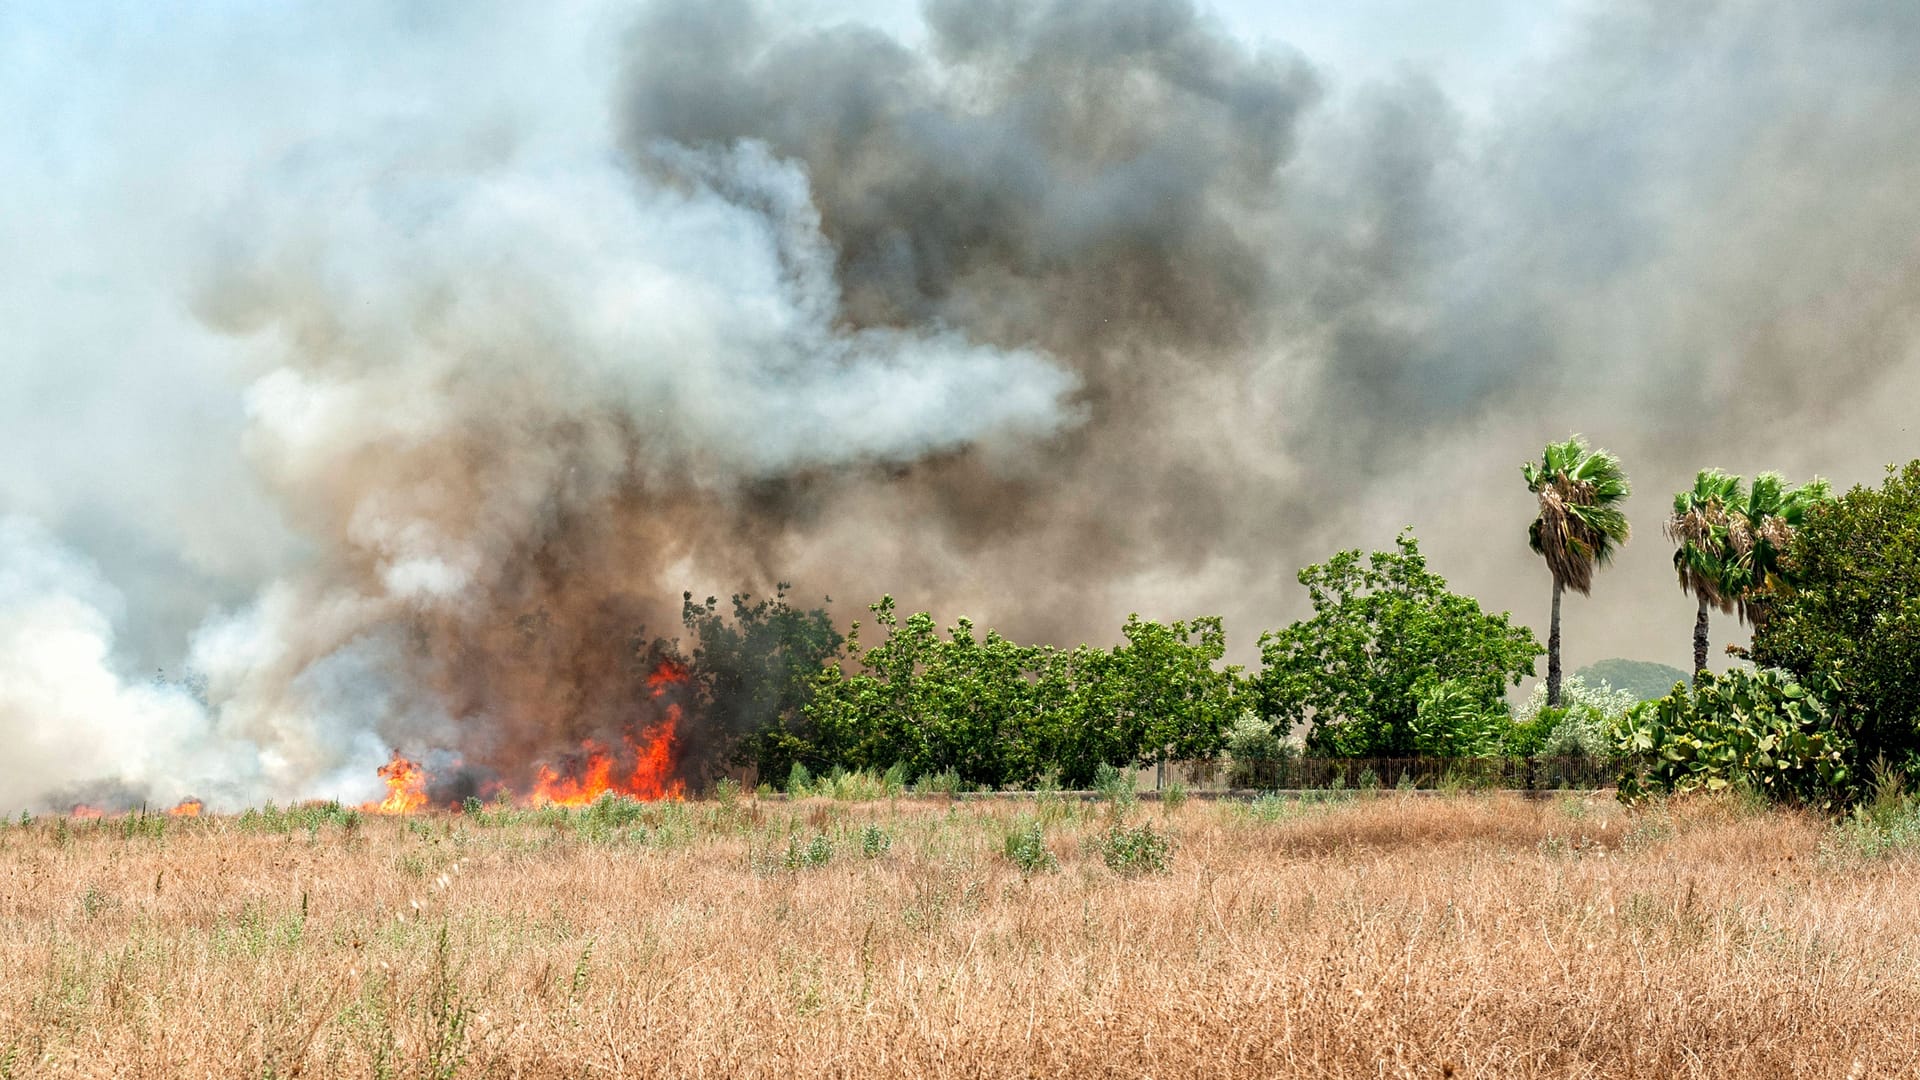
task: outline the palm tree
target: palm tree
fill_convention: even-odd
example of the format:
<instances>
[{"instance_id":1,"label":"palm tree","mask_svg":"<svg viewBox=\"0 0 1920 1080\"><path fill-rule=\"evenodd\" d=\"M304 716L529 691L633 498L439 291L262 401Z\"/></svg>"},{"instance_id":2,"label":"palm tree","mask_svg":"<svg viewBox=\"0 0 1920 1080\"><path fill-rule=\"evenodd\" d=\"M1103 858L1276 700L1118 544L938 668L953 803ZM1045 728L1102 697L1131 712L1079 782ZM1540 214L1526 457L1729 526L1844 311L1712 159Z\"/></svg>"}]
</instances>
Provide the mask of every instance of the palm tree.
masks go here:
<instances>
[{"instance_id":1,"label":"palm tree","mask_svg":"<svg viewBox=\"0 0 1920 1080\"><path fill-rule=\"evenodd\" d=\"M1567 587L1589 596L1595 569L1609 563L1616 550L1630 538L1630 526L1619 505L1630 495L1630 483L1617 456L1602 449L1589 449L1580 435L1562 442L1546 444L1540 463L1523 463L1523 475L1529 490L1538 497L1539 513L1529 527L1529 546L1546 560L1553 582L1551 623L1548 644L1547 704L1559 705L1561 681L1560 613L1562 594Z\"/></svg>"},{"instance_id":2,"label":"palm tree","mask_svg":"<svg viewBox=\"0 0 1920 1080\"><path fill-rule=\"evenodd\" d=\"M1693 634L1694 673L1706 671L1710 607L1730 614L1744 592L1746 570L1735 560L1732 537L1746 530L1742 512L1746 502L1741 477L1713 469L1698 471L1692 489L1677 493L1663 531L1677 546L1672 560L1683 592L1696 597L1698 605ZM1765 474L1754 483L1761 486Z\"/></svg>"},{"instance_id":3,"label":"palm tree","mask_svg":"<svg viewBox=\"0 0 1920 1080\"><path fill-rule=\"evenodd\" d=\"M1767 472L1756 476L1743 504L1738 505L1730 523L1728 540L1732 579L1737 588L1731 598L1737 602L1741 621L1752 623L1757 633L1765 621L1775 596L1792 586L1792 572L1780 559L1811 507L1833 497L1827 480L1817 477L1799 486L1788 486L1777 472Z\"/></svg>"}]
</instances>

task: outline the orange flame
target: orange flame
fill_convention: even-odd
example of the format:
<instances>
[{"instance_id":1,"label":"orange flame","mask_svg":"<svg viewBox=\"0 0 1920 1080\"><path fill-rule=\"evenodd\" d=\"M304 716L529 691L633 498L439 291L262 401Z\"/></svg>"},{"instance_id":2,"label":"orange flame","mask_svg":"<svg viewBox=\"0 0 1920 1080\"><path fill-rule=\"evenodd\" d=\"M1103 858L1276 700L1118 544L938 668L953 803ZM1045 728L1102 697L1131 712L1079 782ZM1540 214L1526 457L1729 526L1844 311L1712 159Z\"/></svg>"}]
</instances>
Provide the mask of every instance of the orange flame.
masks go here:
<instances>
[{"instance_id":1,"label":"orange flame","mask_svg":"<svg viewBox=\"0 0 1920 1080\"><path fill-rule=\"evenodd\" d=\"M635 736L631 734L622 739L632 767L624 769L611 749L589 738L582 745L582 757L565 773L546 763L539 767L531 800L535 805L550 804L573 807L587 806L607 793L645 800L680 797L684 791L683 782L671 779L672 747L681 710L677 705L669 707L665 719Z\"/></svg>"},{"instance_id":2,"label":"orange flame","mask_svg":"<svg viewBox=\"0 0 1920 1080\"><path fill-rule=\"evenodd\" d=\"M101 808L80 804L73 807L70 812L70 817L78 819L98 819L103 817L105 813Z\"/></svg>"},{"instance_id":3,"label":"orange flame","mask_svg":"<svg viewBox=\"0 0 1920 1080\"><path fill-rule=\"evenodd\" d=\"M682 713L680 704L667 704L663 719L636 732L629 729L618 748L590 738L582 742L580 754L557 762L538 763L531 792L519 801L527 805L588 806L608 793L643 800L684 797L684 782L672 778L674 742ZM363 806L369 812L404 815L426 806L428 779L425 769L395 752L392 760L377 770L390 792L384 800ZM656 700L689 679L687 666L666 660L647 676L646 685Z\"/></svg>"},{"instance_id":4,"label":"orange flame","mask_svg":"<svg viewBox=\"0 0 1920 1080\"><path fill-rule=\"evenodd\" d=\"M188 797L167 812L170 816L179 817L195 817L200 816L204 808L203 802L196 798Z\"/></svg>"},{"instance_id":5,"label":"orange flame","mask_svg":"<svg viewBox=\"0 0 1920 1080\"><path fill-rule=\"evenodd\" d=\"M684 665L669 661L664 661L646 678L647 685L656 699L671 687L686 682L688 677L688 670Z\"/></svg>"},{"instance_id":6,"label":"orange flame","mask_svg":"<svg viewBox=\"0 0 1920 1080\"><path fill-rule=\"evenodd\" d=\"M404 814L418 809L426 803L427 774L421 766L405 758L396 750L389 762L375 770L388 787L388 796L379 802L365 804L363 810L386 814Z\"/></svg>"}]
</instances>

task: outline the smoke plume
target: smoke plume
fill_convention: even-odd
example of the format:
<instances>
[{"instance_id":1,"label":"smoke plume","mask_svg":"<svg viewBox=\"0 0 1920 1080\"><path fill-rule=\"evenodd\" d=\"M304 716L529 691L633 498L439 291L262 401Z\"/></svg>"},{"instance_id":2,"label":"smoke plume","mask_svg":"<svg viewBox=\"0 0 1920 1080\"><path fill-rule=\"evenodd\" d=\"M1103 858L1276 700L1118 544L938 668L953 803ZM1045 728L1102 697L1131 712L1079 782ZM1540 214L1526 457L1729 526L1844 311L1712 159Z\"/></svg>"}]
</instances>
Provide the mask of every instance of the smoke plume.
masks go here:
<instances>
[{"instance_id":1,"label":"smoke plume","mask_svg":"<svg viewBox=\"0 0 1920 1080\"><path fill-rule=\"evenodd\" d=\"M1548 579L1525 547L1520 461L1574 429L1621 453L1637 483L1637 541L1568 617L1570 658L1683 656L1691 623L1657 538L1663 496L1705 465L1857 480L1912 452L1905 404L1918 396L1920 15L1876 3L1624 4L1561 17L1487 102L1458 101L1441 71L1357 78L1185 0L928 0L911 31L743 0L658 0L533 16L514 4L411 10L345 3L279 14L178 14L146 36L111 34L110 15L0 15L1 93L31 119L1 143L0 237L16 274L0 279L0 313L21 330L0 364L0 732L23 752L0 776L0 808L115 799L366 797L391 747L469 776L523 786L537 763L616 734L646 708L651 638L674 633L680 589L722 592L792 579L847 618L879 592L1062 643L1109 636L1129 610L1167 618L1223 611L1242 659L1257 632L1294 616L1293 570L1341 546L1382 546L1411 522L1440 570L1491 606L1543 618Z\"/></svg>"}]
</instances>

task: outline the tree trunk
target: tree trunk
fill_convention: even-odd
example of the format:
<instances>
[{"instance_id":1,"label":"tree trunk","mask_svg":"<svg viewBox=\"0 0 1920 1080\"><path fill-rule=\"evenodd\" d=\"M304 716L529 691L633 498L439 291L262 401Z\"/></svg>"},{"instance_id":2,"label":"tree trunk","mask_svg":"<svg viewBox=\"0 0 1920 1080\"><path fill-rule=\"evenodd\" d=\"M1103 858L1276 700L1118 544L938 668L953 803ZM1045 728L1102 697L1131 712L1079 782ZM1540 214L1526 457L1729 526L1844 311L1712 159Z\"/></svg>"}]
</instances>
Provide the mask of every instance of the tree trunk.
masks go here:
<instances>
[{"instance_id":1,"label":"tree trunk","mask_svg":"<svg viewBox=\"0 0 1920 1080\"><path fill-rule=\"evenodd\" d=\"M1699 597L1698 608L1693 634L1694 674L1698 674L1707 670L1707 662L1709 639L1709 608L1706 596Z\"/></svg>"},{"instance_id":2,"label":"tree trunk","mask_svg":"<svg viewBox=\"0 0 1920 1080\"><path fill-rule=\"evenodd\" d=\"M1563 583L1556 577L1553 584L1551 619L1548 646L1547 697L1547 707L1559 706L1561 687L1561 602L1563 590Z\"/></svg>"}]
</instances>

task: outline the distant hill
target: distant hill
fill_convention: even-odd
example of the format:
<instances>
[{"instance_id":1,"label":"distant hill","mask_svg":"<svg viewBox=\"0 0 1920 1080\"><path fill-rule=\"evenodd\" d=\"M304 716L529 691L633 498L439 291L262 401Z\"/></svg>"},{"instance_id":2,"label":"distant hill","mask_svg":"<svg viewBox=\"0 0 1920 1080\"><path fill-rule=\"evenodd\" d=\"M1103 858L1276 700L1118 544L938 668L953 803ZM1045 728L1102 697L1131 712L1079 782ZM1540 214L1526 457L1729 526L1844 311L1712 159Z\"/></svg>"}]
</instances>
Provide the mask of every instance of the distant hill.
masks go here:
<instances>
[{"instance_id":1,"label":"distant hill","mask_svg":"<svg viewBox=\"0 0 1920 1080\"><path fill-rule=\"evenodd\" d=\"M1691 677L1682 670L1662 663L1614 658L1595 662L1573 673L1591 684L1604 681L1616 689L1630 691L1644 701L1665 696L1677 682L1691 684Z\"/></svg>"}]
</instances>

